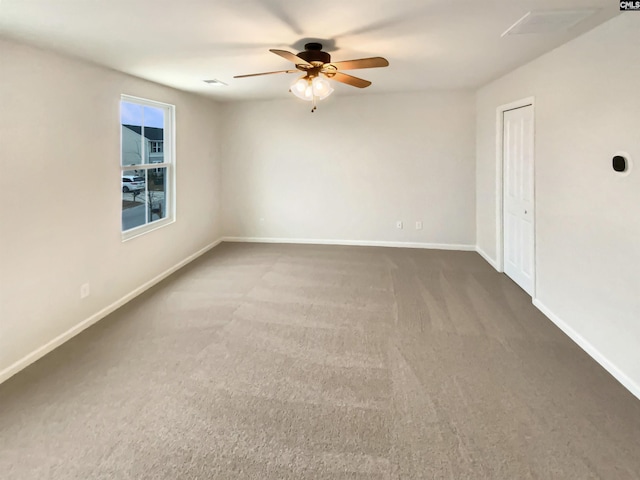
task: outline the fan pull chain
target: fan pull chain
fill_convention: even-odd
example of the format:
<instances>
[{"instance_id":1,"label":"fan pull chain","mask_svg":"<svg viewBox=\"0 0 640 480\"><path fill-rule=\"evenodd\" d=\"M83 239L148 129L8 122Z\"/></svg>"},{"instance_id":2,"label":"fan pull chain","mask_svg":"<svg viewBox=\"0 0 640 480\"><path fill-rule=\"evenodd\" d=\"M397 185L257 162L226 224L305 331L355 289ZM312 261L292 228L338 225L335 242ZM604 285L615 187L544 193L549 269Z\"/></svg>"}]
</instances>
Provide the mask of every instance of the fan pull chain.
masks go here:
<instances>
[{"instance_id":1,"label":"fan pull chain","mask_svg":"<svg viewBox=\"0 0 640 480\"><path fill-rule=\"evenodd\" d=\"M316 106L317 101L317 97L314 95L313 94L312 101L312 106L311 113L314 113L317 108L317 104Z\"/></svg>"}]
</instances>

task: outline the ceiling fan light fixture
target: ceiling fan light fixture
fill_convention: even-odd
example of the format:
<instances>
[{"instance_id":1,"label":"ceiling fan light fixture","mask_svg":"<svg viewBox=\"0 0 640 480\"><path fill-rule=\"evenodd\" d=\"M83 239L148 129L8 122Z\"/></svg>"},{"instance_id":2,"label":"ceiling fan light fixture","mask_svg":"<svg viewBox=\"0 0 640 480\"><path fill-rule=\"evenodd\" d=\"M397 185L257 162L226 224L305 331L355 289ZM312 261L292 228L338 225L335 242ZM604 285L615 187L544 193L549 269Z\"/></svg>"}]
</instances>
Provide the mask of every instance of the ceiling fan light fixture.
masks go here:
<instances>
[{"instance_id":1,"label":"ceiling fan light fixture","mask_svg":"<svg viewBox=\"0 0 640 480\"><path fill-rule=\"evenodd\" d=\"M328 97L334 90L331 86L330 82L326 78L318 76L311 77L305 76L294 81L291 85L290 91L297 97L305 101L322 100Z\"/></svg>"},{"instance_id":2,"label":"ceiling fan light fixture","mask_svg":"<svg viewBox=\"0 0 640 480\"><path fill-rule=\"evenodd\" d=\"M363 68L370 68L385 67L389 65L389 61L382 57L374 57L335 62L331 62L331 55L326 52L322 51L322 44L314 42L305 44L305 50L297 54L292 53L288 51L276 49L270 49L271 52L295 64L295 69L283 70L234 76L234 78L241 78L284 73L295 73L300 70L306 74L302 77L297 79L291 83L289 91L302 100L313 102L312 113L316 110L317 101L322 100L329 96L334 90L329 79L358 88L365 88L371 85L370 81L343 73L339 70L349 70Z\"/></svg>"}]
</instances>

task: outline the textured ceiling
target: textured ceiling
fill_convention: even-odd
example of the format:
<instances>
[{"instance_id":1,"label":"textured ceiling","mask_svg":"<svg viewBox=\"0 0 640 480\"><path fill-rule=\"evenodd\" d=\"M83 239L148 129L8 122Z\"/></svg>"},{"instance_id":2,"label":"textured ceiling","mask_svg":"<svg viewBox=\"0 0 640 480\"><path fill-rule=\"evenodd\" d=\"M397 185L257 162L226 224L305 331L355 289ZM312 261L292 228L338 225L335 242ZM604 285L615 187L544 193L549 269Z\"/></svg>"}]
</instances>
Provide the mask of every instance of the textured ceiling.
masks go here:
<instances>
[{"instance_id":1,"label":"textured ceiling","mask_svg":"<svg viewBox=\"0 0 640 480\"><path fill-rule=\"evenodd\" d=\"M267 51L271 47L299 52L307 39L320 40L335 61L382 55L390 61L390 67L346 72L372 81L374 85L362 90L340 84L336 85L336 94L359 94L457 88L476 88L558 46L618 14L618 3L610 0L300 0L182 0L0 0L0 36L35 45L84 59L153 81L221 100L285 97L291 81L297 78L295 74L233 79L234 75L291 68L291 63ZM530 10L561 10L595 8L595 14L565 32L500 37L502 33ZM202 81L215 78L227 83L227 87L214 87Z\"/></svg>"}]
</instances>

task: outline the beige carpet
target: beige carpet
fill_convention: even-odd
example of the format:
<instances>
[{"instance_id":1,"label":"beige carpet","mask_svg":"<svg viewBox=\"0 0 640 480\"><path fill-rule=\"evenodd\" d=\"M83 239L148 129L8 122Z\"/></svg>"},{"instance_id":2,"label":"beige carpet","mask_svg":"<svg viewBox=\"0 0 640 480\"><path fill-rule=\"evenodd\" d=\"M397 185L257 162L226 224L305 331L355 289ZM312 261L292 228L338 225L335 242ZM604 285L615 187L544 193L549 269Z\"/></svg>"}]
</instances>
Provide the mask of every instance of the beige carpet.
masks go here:
<instances>
[{"instance_id":1,"label":"beige carpet","mask_svg":"<svg viewBox=\"0 0 640 480\"><path fill-rule=\"evenodd\" d=\"M545 479L640 479L640 403L534 308L529 298L505 276L496 273L476 253L330 246L224 244L0 386L0 476L3 480L58 479Z\"/></svg>"}]
</instances>

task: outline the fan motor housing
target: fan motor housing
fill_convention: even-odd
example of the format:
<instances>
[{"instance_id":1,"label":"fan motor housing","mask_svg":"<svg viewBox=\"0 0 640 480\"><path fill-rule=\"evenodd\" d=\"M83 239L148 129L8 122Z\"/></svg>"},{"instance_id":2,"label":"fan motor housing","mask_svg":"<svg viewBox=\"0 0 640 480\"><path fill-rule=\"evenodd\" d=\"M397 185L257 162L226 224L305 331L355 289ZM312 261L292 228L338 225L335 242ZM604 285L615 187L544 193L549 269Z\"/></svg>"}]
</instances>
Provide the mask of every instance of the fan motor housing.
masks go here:
<instances>
[{"instance_id":1,"label":"fan motor housing","mask_svg":"<svg viewBox=\"0 0 640 480\"><path fill-rule=\"evenodd\" d=\"M306 43L305 46L305 51L298 53L297 56L310 63L314 63L316 62L320 64L330 63L331 57L329 53L322 51L322 44L318 43Z\"/></svg>"}]
</instances>

